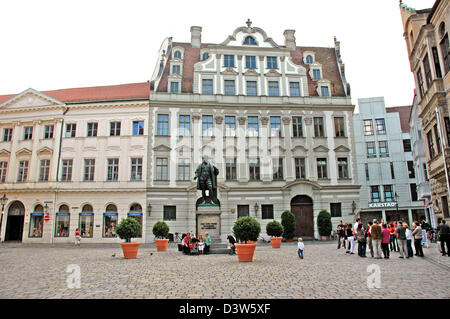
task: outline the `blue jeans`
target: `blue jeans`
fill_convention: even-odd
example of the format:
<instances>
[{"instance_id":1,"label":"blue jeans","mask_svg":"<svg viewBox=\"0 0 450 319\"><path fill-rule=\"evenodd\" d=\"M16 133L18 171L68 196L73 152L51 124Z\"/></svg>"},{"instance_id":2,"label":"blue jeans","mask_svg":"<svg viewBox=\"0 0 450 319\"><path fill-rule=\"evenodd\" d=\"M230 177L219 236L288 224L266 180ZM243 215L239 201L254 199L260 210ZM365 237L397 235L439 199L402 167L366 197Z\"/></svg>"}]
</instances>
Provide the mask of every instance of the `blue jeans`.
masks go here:
<instances>
[{"instance_id":1,"label":"blue jeans","mask_svg":"<svg viewBox=\"0 0 450 319\"><path fill-rule=\"evenodd\" d=\"M303 250L299 249L298 250L298 255L302 260L303 258Z\"/></svg>"}]
</instances>

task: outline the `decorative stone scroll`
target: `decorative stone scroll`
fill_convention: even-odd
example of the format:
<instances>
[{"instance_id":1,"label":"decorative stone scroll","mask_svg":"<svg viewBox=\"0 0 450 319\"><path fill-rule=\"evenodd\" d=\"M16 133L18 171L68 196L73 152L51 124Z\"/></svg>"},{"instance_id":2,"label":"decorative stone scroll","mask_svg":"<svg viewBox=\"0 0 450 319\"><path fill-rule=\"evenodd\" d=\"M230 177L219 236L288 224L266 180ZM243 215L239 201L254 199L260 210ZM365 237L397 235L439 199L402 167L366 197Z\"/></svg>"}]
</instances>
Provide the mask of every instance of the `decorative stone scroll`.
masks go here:
<instances>
[{"instance_id":1,"label":"decorative stone scroll","mask_svg":"<svg viewBox=\"0 0 450 319\"><path fill-rule=\"evenodd\" d=\"M263 125L267 125L269 121L269 117L265 116L264 116L260 118L261 120L261 124Z\"/></svg>"},{"instance_id":2,"label":"decorative stone scroll","mask_svg":"<svg viewBox=\"0 0 450 319\"><path fill-rule=\"evenodd\" d=\"M240 125L245 125L246 121L246 117L238 117L238 121Z\"/></svg>"},{"instance_id":3,"label":"decorative stone scroll","mask_svg":"<svg viewBox=\"0 0 450 319\"><path fill-rule=\"evenodd\" d=\"M291 118L289 117L283 117L282 120L285 125L289 125L291 120Z\"/></svg>"},{"instance_id":4,"label":"decorative stone scroll","mask_svg":"<svg viewBox=\"0 0 450 319\"><path fill-rule=\"evenodd\" d=\"M312 119L313 121L312 117L305 117L304 119L305 125L309 125L308 126L312 125Z\"/></svg>"},{"instance_id":5,"label":"decorative stone scroll","mask_svg":"<svg viewBox=\"0 0 450 319\"><path fill-rule=\"evenodd\" d=\"M222 117L224 116L215 116L215 119L214 117L216 124L222 124L224 118Z\"/></svg>"}]
</instances>

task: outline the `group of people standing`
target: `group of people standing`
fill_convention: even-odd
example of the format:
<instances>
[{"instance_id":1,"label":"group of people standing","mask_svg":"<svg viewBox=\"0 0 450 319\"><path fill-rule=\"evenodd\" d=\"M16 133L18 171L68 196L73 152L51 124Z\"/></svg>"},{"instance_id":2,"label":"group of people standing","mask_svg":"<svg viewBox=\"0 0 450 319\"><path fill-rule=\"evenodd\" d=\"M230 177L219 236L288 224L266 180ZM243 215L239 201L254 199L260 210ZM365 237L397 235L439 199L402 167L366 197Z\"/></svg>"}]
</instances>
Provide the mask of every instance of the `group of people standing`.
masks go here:
<instances>
[{"instance_id":1,"label":"group of people standing","mask_svg":"<svg viewBox=\"0 0 450 319\"><path fill-rule=\"evenodd\" d=\"M209 253L211 244L211 239L208 233L209 232L205 232L205 236L203 238L203 234L199 234L197 239L193 233L188 232L184 235L183 233L182 242L182 250L184 254L200 254Z\"/></svg>"},{"instance_id":2,"label":"group of people standing","mask_svg":"<svg viewBox=\"0 0 450 319\"><path fill-rule=\"evenodd\" d=\"M338 250L343 242L344 249L347 248L346 253L354 254L354 250L355 240L358 244L358 256L362 257L366 257L366 248L368 247L372 258L381 259L383 253L384 259L389 259L392 251L400 252L399 258L411 258L414 256L424 257L422 246L422 229L420 224L417 220L413 224L413 229L411 230L407 222L398 221L387 223L382 219L380 223L376 220L364 225L359 217L353 226L351 223L344 224L341 220L337 228L338 238ZM411 246L414 241L415 255Z\"/></svg>"}]
</instances>

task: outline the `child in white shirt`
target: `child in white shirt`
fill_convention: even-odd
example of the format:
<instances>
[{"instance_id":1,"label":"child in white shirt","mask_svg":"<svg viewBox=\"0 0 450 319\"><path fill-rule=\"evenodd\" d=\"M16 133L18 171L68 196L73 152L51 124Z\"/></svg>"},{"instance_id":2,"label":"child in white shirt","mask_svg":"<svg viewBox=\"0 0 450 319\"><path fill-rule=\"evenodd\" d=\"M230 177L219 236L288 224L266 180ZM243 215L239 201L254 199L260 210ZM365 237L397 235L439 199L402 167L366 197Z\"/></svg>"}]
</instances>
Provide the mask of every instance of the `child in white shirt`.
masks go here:
<instances>
[{"instance_id":1,"label":"child in white shirt","mask_svg":"<svg viewBox=\"0 0 450 319\"><path fill-rule=\"evenodd\" d=\"M298 255L300 259L303 259L303 255L304 245L302 238L298 238Z\"/></svg>"}]
</instances>

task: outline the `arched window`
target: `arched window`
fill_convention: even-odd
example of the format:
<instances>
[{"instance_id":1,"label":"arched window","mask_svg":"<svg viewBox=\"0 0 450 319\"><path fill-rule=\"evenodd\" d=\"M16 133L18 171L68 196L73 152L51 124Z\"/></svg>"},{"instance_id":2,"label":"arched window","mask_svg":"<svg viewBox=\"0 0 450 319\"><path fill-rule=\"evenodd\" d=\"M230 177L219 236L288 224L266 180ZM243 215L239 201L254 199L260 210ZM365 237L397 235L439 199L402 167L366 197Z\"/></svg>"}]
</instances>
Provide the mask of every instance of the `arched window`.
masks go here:
<instances>
[{"instance_id":1,"label":"arched window","mask_svg":"<svg viewBox=\"0 0 450 319\"><path fill-rule=\"evenodd\" d=\"M247 45L256 45L256 42L254 38L250 36L247 36L244 41L244 44Z\"/></svg>"},{"instance_id":2,"label":"arched window","mask_svg":"<svg viewBox=\"0 0 450 319\"><path fill-rule=\"evenodd\" d=\"M64 204L59 207L58 213L56 214L55 227L55 237L69 237L70 215L69 207Z\"/></svg>"},{"instance_id":3,"label":"arched window","mask_svg":"<svg viewBox=\"0 0 450 319\"><path fill-rule=\"evenodd\" d=\"M84 213L89 213L93 212L93 209L91 205L87 204L83 206L82 211Z\"/></svg>"},{"instance_id":4,"label":"arched window","mask_svg":"<svg viewBox=\"0 0 450 319\"><path fill-rule=\"evenodd\" d=\"M79 220L79 230L82 238L92 238L93 236L93 222L94 218L93 207L89 204L87 204L82 207L82 212L80 213Z\"/></svg>"},{"instance_id":5,"label":"arched window","mask_svg":"<svg viewBox=\"0 0 450 319\"><path fill-rule=\"evenodd\" d=\"M112 204L109 204L106 208L106 212L104 213L103 224L103 237L109 238L113 238L116 237L115 228L118 222L118 216L117 209L116 205Z\"/></svg>"},{"instance_id":6,"label":"arched window","mask_svg":"<svg viewBox=\"0 0 450 319\"><path fill-rule=\"evenodd\" d=\"M106 208L106 212L117 212L117 207L113 204L109 204Z\"/></svg>"},{"instance_id":7,"label":"arched window","mask_svg":"<svg viewBox=\"0 0 450 319\"><path fill-rule=\"evenodd\" d=\"M39 204L35 206L34 211L34 212L30 214L30 218L29 235L30 238L37 238L42 237L43 226L44 210L43 206Z\"/></svg>"},{"instance_id":8,"label":"arched window","mask_svg":"<svg viewBox=\"0 0 450 319\"><path fill-rule=\"evenodd\" d=\"M307 55L306 59L306 63L308 64L312 64L313 62L313 57L311 55Z\"/></svg>"},{"instance_id":9,"label":"arched window","mask_svg":"<svg viewBox=\"0 0 450 319\"><path fill-rule=\"evenodd\" d=\"M174 58L181 59L181 52L179 51L175 51L174 54Z\"/></svg>"},{"instance_id":10,"label":"arched window","mask_svg":"<svg viewBox=\"0 0 450 319\"><path fill-rule=\"evenodd\" d=\"M142 212L142 208L140 204L134 203L136 204L132 204L130 207L130 212Z\"/></svg>"},{"instance_id":11,"label":"arched window","mask_svg":"<svg viewBox=\"0 0 450 319\"><path fill-rule=\"evenodd\" d=\"M43 213L44 211L43 206L39 204L35 206L34 211L36 213Z\"/></svg>"},{"instance_id":12,"label":"arched window","mask_svg":"<svg viewBox=\"0 0 450 319\"><path fill-rule=\"evenodd\" d=\"M69 213L69 207L66 205L61 205L59 208L59 212L62 213Z\"/></svg>"},{"instance_id":13,"label":"arched window","mask_svg":"<svg viewBox=\"0 0 450 319\"><path fill-rule=\"evenodd\" d=\"M204 53L203 53L202 57L202 61L204 61L208 59L209 58L209 54L206 52Z\"/></svg>"}]
</instances>

